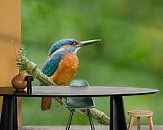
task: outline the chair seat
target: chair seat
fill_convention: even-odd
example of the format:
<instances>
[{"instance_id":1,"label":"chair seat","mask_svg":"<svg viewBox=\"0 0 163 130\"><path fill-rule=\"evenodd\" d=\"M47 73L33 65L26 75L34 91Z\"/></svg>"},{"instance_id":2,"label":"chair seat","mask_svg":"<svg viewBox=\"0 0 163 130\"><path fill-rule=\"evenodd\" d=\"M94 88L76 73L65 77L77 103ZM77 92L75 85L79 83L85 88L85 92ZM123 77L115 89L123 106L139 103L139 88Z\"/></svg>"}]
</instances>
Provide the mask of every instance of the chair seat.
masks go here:
<instances>
[{"instance_id":1,"label":"chair seat","mask_svg":"<svg viewBox=\"0 0 163 130\"><path fill-rule=\"evenodd\" d=\"M94 108L94 106L95 106L93 101L91 97L68 97L66 101L66 105L65 106L66 108L79 109L87 109Z\"/></svg>"},{"instance_id":2,"label":"chair seat","mask_svg":"<svg viewBox=\"0 0 163 130\"><path fill-rule=\"evenodd\" d=\"M130 110L132 111L128 111L128 114L132 116L141 117L148 117L153 115L153 112L149 110Z\"/></svg>"}]
</instances>

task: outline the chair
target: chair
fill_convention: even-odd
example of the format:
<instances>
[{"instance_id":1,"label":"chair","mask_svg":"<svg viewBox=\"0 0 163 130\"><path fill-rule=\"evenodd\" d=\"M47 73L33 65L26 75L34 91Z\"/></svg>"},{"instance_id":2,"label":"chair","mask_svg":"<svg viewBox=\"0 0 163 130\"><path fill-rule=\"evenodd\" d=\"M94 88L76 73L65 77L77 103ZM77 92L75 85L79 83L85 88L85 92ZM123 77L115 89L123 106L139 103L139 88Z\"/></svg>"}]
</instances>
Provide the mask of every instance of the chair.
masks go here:
<instances>
[{"instance_id":1,"label":"chair","mask_svg":"<svg viewBox=\"0 0 163 130\"><path fill-rule=\"evenodd\" d=\"M86 109L87 115L88 115L91 128L91 130L95 130L95 129L92 118L90 113L90 109L93 108L94 108L94 103L92 98L90 97L68 97L67 96L66 101L65 107L69 109L70 111L69 119L67 125L66 130L69 130L70 128L71 123L72 119L75 109ZM70 84L70 87L88 87L89 85L87 81L85 80L72 80Z\"/></svg>"},{"instance_id":2,"label":"chair","mask_svg":"<svg viewBox=\"0 0 163 130\"><path fill-rule=\"evenodd\" d=\"M133 111L128 111L128 113L130 116L130 121L128 126L128 130L132 130L132 127L134 123L134 117L137 117L137 130L140 130L140 117L147 117L148 119L149 126L150 130L154 130L152 118L153 114L153 112L148 110L131 110Z\"/></svg>"}]
</instances>

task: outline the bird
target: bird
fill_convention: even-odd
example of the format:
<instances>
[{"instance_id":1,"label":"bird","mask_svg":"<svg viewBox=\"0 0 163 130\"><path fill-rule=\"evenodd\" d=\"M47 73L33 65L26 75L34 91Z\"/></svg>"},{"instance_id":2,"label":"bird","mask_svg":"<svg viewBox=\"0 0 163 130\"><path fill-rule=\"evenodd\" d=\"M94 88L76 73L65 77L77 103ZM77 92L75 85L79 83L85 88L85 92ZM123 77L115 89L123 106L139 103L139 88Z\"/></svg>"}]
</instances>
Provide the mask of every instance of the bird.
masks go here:
<instances>
[{"instance_id":1,"label":"bird","mask_svg":"<svg viewBox=\"0 0 163 130\"><path fill-rule=\"evenodd\" d=\"M77 72L79 65L79 60L77 56L77 54L78 50L84 46L101 41L100 39L91 40L83 41L79 41L75 39L62 39L52 44L52 45L49 50L48 55L48 57L42 68L42 73L50 78L56 85L61 86L66 86L75 76ZM41 109L43 110L47 110L51 108L51 105L52 101L51 97L42 97L41 105ZM43 86L44 84L42 83L39 85Z\"/></svg>"}]
</instances>

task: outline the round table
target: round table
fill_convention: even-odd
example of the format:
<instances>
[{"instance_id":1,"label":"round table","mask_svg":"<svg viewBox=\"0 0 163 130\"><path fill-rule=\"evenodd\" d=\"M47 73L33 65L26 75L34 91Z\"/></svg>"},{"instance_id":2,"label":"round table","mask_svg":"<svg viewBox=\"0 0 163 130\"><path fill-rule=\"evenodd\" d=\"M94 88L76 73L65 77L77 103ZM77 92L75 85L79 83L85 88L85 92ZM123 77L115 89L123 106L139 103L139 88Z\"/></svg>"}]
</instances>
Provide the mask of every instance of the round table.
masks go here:
<instances>
[{"instance_id":1,"label":"round table","mask_svg":"<svg viewBox=\"0 0 163 130\"><path fill-rule=\"evenodd\" d=\"M50 86L34 86L32 89L32 93L30 93L30 94L25 91L21 92L16 92L14 88L12 87L0 87L0 96L3 96L3 102L1 118L0 126L0 130L18 130L17 119L17 97L48 97L46 96L53 97L76 97L80 96L88 97L86 96L93 97L99 97L110 96L110 130L127 130L124 107L123 102L123 96L130 96L137 95L152 94L157 92L160 90L147 88L127 87L122 87L98 86L80 87Z\"/></svg>"}]
</instances>

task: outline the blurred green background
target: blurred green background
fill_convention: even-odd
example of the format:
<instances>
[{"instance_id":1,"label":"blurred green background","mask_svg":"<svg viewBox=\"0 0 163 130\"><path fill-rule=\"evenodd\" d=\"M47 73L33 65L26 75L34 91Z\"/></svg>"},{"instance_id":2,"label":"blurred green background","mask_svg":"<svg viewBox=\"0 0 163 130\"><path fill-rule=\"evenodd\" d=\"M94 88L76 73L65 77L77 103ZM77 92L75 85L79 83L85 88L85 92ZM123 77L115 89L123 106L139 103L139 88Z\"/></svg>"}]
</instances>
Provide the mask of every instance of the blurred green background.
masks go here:
<instances>
[{"instance_id":1,"label":"blurred green background","mask_svg":"<svg viewBox=\"0 0 163 130\"><path fill-rule=\"evenodd\" d=\"M154 113L154 124L159 125L163 124L162 120L163 116L163 107L162 103L163 96L162 92L163 88L163 37L163 0L115 0L81 0L83 1L71 0L67 1L61 0L22 0L22 45L25 49L27 53L26 56L31 60L37 64L40 70L47 57L48 50L53 43L59 39L74 38L79 40L102 39L101 43L86 47L80 50L78 54L80 61L80 67L75 78L89 80L90 85L113 86L124 86L143 87L159 89L159 93L153 95L137 96L124 97L127 123L129 119L127 112L128 110L137 109L151 109ZM23 98L22 112L23 114L23 125L31 125L29 124L38 125L66 125L68 118L68 111L54 101L50 111L40 111L40 98ZM95 98L96 107L109 115L109 97L105 98ZM75 114L72 124L88 124L87 118L83 115L79 114ZM38 85L38 81L36 79L33 85ZM147 124L147 120L142 120L143 124Z\"/></svg>"}]
</instances>

